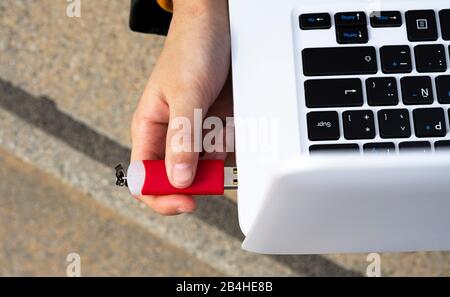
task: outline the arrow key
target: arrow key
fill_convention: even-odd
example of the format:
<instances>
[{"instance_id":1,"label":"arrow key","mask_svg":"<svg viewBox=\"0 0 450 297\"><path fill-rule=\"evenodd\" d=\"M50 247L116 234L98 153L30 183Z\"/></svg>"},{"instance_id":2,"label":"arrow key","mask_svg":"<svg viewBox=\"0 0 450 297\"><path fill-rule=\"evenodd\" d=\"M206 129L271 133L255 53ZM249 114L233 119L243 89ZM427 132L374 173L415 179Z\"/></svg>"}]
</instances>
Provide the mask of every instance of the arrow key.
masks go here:
<instances>
[{"instance_id":1,"label":"arrow key","mask_svg":"<svg viewBox=\"0 0 450 297\"><path fill-rule=\"evenodd\" d=\"M355 12L347 12L337 13L335 16L335 23L336 27L359 27L366 26L367 24L367 17L364 11L357 11Z\"/></svg>"},{"instance_id":2,"label":"arrow key","mask_svg":"<svg viewBox=\"0 0 450 297\"><path fill-rule=\"evenodd\" d=\"M357 28L349 27L343 27L341 28L337 28L337 39L338 43L343 44L360 44L367 43L368 41L368 32L367 27L355 27ZM371 55L367 57L371 59Z\"/></svg>"},{"instance_id":3,"label":"arrow key","mask_svg":"<svg viewBox=\"0 0 450 297\"><path fill-rule=\"evenodd\" d=\"M402 24L402 17L400 12L398 11L376 11L371 13L370 18L371 23L372 27L376 28L387 27L400 27Z\"/></svg>"},{"instance_id":4,"label":"arrow key","mask_svg":"<svg viewBox=\"0 0 450 297\"><path fill-rule=\"evenodd\" d=\"M300 26L302 30L310 30L327 29L331 28L331 18L330 14L326 13L317 13L313 14L302 14L299 18L300 22Z\"/></svg>"}]
</instances>

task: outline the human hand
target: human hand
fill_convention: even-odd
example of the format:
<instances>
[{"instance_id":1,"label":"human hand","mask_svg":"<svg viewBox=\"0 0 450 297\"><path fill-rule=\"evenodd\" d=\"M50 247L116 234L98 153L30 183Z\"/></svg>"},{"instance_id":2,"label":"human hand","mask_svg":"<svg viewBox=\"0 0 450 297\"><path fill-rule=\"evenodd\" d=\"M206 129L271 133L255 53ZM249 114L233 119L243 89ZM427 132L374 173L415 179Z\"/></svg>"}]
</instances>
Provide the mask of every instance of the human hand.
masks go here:
<instances>
[{"instance_id":1,"label":"human hand","mask_svg":"<svg viewBox=\"0 0 450 297\"><path fill-rule=\"evenodd\" d=\"M131 160L148 160L165 159L168 177L173 187L184 188L190 186L195 176L199 153L194 151L192 142L190 152L179 152L171 146L171 138L179 131L170 125L176 118L183 117L189 119L193 127L194 109L201 109L204 115L214 115L223 119L232 115L232 105L231 84L229 79L230 63L230 39L227 0L173 0L174 10L172 21L164 47L135 112L132 123L132 151ZM155 211L163 215L173 215L195 211L195 200L189 195L171 195L169 196L144 196L139 198ZM204 157L209 159L216 158L225 159L224 152ZM193 131L190 132L193 140Z\"/></svg>"}]
</instances>

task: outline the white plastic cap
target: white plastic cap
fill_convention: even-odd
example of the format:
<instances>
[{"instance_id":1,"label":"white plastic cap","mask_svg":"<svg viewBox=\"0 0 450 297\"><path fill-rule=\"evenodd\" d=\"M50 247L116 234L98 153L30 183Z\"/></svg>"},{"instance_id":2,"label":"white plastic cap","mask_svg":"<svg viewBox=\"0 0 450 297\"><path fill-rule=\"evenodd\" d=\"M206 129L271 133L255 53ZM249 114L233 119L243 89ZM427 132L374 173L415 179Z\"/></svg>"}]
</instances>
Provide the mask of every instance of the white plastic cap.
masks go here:
<instances>
[{"instance_id":1,"label":"white plastic cap","mask_svg":"<svg viewBox=\"0 0 450 297\"><path fill-rule=\"evenodd\" d=\"M144 165L142 161L134 161L132 162L131 162L128 168L127 175L127 180L128 186L130 191L133 196L140 196L142 192L142 190L145 180L145 169Z\"/></svg>"}]
</instances>

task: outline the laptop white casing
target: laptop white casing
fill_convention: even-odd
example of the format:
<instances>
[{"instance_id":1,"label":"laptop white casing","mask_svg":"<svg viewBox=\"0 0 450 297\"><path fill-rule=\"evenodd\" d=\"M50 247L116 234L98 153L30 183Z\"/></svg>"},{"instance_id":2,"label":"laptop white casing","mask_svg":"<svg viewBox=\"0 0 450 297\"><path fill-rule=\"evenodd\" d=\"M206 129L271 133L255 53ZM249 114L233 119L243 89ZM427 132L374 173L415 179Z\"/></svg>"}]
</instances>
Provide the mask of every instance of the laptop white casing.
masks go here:
<instances>
[{"instance_id":1,"label":"laptop white casing","mask_svg":"<svg viewBox=\"0 0 450 297\"><path fill-rule=\"evenodd\" d=\"M236 129L236 151L239 174L238 209L240 226L246 237L242 248L254 252L272 254L303 254L438 250L450 250L450 154L423 154L386 157L370 157L331 156L316 158L309 157L306 124L306 109L303 96L303 77L301 61L301 49L307 47L337 47L335 36L327 30L300 31L298 21L299 14L311 12L327 12L332 15L337 12L352 11L406 10L450 8L447 0L395 0L385 1L345 0L341 1L323 0L230 0L234 97ZM404 22L402 27L376 31L368 26L370 39L369 44L378 48L390 44L409 44ZM249 122L256 123L261 133L249 133ZM380 72L369 77L383 76ZM354 76L364 79L370 76ZM440 40L435 43L449 44Z\"/></svg>"}]
</instances>

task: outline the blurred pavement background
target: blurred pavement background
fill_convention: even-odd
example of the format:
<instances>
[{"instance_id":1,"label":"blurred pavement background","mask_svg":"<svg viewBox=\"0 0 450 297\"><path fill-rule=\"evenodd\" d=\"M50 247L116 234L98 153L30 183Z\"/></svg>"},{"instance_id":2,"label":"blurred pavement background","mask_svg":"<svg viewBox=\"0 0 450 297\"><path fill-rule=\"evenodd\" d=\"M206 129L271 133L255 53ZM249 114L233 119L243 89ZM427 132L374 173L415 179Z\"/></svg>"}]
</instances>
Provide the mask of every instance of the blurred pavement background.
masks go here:
<instances>
[{"instance_id":1,"label":"blurred pavement background","mask_svg":"<svg viewBox=\"0 0 450 297\"><path fill-rule=\"evenodd\" d=\"M164 218L156 215L130 197L125 190L114 187L113 168L118 162L128 162L130 144L129 125L132 113L164 43L164 37L137 34L129 31L127 26L129 1L82 0L81 18L67 18L66 13L67 2L63 0L2 0L0 4L0 163L0 276L65 276L67 264L66 258L69 253L78 253L81 258L82 275L115 276L214 276L218 275L231 276L287 275L324 276L364 275L367 267L366 255L274 256L255 255L240 250L242 238L238 225L235 199L232 194L228 197L199 197L199 212L174 218ZM390 276L423 275L450 276L450 252L381 254L382 275Z\"/></svg>"}]
</instances>

